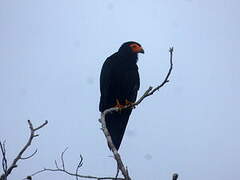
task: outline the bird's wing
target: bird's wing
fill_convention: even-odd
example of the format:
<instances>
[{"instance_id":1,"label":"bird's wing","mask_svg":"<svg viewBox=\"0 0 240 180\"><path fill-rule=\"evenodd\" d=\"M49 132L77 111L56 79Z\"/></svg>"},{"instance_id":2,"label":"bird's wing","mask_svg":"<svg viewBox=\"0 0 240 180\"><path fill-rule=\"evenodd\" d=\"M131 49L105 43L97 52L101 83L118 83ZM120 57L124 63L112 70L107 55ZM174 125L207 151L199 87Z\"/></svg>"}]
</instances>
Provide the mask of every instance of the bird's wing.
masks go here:
<instances>
[{"instance_id":1,"label":"bird's wing","mask_svg":"<svg viewBox=\"0 0 240 180\"><path fill-rule=\"evenodd\" d=\"M100 76L100 89L101 95L99 107L99 109L102 113L105 109L109 108L109 103L110 105L109 99L109 95L111 95L110 88L112 82L111 80L112 74L112 70L111 59L107 59L104 63L102 67L102 68Z\"/></svg>"},{"instance_id":2,"label":"bird's wing","mask_svg":"<svg viewBox=\"0 0 240 180\"><path fill-rule=\"evenodd\" d=\"M127 81L128 85L129 85L128 90L127 97L128 95L128 100L132 102L135 102L137 97L137 93L139 89L140 85L140 80L139 75L137 67L136 69L132 70L127 73L128 80Z\"/></svg>"}]
</instances>

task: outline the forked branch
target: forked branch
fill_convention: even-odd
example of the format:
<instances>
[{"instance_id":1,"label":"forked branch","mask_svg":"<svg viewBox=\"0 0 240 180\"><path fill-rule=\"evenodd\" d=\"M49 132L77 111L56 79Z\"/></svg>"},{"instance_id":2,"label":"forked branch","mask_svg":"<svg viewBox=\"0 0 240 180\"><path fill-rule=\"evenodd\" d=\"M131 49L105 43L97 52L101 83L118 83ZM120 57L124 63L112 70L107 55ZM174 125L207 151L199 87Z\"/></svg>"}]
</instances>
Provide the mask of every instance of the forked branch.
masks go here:
<instances>
[{"instance_id":1,"label":"forked branch","mask_svg":"<svg viewBox=\"0 0 240 180\"><path fill-rule=\"evenodd\" d=\"M77 166L76 167L75 173L67 170L65 165L64 156L65 153L68 148L66 148L61 154L61 158L60 156L61 161L61 165L60 167L55 159L55 168L44 168L41 170L34 173L30 176L28 177L31 177L44 172L61 172L71 176L76 177L76 180L78 180L78 178L84 178L100 180L123 180L123 178L107 177L101 177L86 175L82 175L78 173L80 168L82 167L83 163L83 158L81 154L80 157L80 158Z\"/></svg>"},{"instance_id":2,"label":"forked branch","mask_svg":"<svg viewBox=\"0 0 240 180\"><path fill-rule=\"evenodd\" d=\"M36 154L37 150L29 156L25 157L23 157L24 152L29 148L31 144L33 139L39 135L35 132L45 126L48 122L49 121L46 121L41 125L35 128L33 126L30 120L28 120L29 127L30 131L30 135L28 140L24 147L22 148L16 157L13 161L11 165L8 168L7 164L6 151L5 146L5 142L3 143L0 142L2 157L3 155L2 161L2 165L4 173L0 176L0 180L7 180L8 175L10 175L13 169L17 167L17 162L20 160L24 160L28 159L32 157Z\"/></svg>"}]
</instances>

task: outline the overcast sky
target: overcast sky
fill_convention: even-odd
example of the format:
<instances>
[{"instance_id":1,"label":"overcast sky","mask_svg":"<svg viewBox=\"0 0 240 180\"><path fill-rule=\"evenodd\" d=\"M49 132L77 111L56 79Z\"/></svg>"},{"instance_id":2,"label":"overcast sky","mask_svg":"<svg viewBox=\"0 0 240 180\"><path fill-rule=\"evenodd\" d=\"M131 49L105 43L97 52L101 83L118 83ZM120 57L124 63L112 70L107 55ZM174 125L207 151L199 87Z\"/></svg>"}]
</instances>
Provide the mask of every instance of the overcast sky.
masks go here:
<instances>
[{"instance_id":1,"label":"overcast sky","mask_svg":"<svg viewBox=\"0 0 240 180\"><path fill-rule=\"evenodd\" d=\"M169 64L168 48L174 45L174 68L170 78L170 82L158 92L141 103L132 113L120 150L123 160L128 167L132 179L141 180L165 180L170 179L172 172L180 173L180 180L219 180L240 179L240 143L239 139L240 133L239 111L240 103L239 69L240 65L239 57L240 31L240 4L238 0L134 0L130 1L102 0L20 0L0 0L0 7L0 141L6 140L7 154L9 164L26 142L29 134L27 119L31 120L36 127L47 119L50 123L39 131L40 136L35 139L29 150L25 155L29 155L37 148L38 152L32 159L18 163L19 167L14 170L8 180L21 179L34 172L46 167L54 167L54 162L65 148L70 147L65 155L67 168L74 172L80 153L84 158L84 164L79 173L86 175L107 176L115 176L116 165L106 144L105 137L100 129L98 108L99 98L99 76L102 64L106 58L117 50L124 41L135 40L144 46L145 54L139 56L139 67L141 82L140 95L150 86L155 86L163 80L168 70ZM60 173L44 173L34 177L34 180L45 180L56 179L60 180L75 179Z\"/></svg>"}]
</instances>

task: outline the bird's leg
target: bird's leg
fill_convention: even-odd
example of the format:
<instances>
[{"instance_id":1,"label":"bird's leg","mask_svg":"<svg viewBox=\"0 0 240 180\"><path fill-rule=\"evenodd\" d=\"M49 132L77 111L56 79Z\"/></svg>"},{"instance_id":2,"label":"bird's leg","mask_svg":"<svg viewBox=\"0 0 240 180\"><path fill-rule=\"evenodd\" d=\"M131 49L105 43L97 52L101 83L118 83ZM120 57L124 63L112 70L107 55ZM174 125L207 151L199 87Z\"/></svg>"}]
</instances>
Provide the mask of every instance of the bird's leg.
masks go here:
<instances>
[{"instance_id":1,"label":"bird's leg","mask_svg":"<svg viewBox=\"0 0 240 180\"><path fill-rule=\"evenodd\" d=\"M120 110L125 107L123 106L125 105L121 105L118 99L116 99L116 103L115 107L119 108Z\"/></svg>"}]
</instances>

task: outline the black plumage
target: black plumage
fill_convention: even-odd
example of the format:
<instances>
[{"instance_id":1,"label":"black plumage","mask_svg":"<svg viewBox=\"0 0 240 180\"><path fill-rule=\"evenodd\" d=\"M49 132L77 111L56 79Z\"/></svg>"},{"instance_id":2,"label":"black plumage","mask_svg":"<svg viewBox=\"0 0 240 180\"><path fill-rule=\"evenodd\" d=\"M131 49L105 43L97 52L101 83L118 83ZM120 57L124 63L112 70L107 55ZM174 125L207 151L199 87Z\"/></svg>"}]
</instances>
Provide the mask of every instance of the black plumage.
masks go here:
<instances>
[{"instance_id":1,"label":"black plumage","mask_svg":"<svg viewBox=\"0 0 240 180\"><path fill-rule=\"evenodd\" d=\"M106 59L102 67L100 78L100 87L101 95L100 99L99 110L102 112L107 109L116 106L118 100L121 105L125 105L130 102L135 102L140 85L140 81L139 76L137 63L138 57L138 53L144 53L144 52L140 44L136 42L131 41L123 44L118 51ZM130 115L132 110L130 109L124 109L118 112L114 112L106 115L106 125L116 149L119 149L122 140L128 121Z\"/></svg>"}]
</instances>

